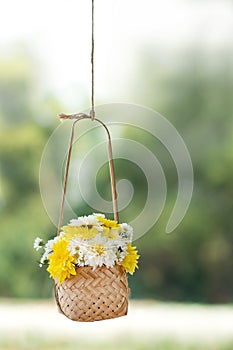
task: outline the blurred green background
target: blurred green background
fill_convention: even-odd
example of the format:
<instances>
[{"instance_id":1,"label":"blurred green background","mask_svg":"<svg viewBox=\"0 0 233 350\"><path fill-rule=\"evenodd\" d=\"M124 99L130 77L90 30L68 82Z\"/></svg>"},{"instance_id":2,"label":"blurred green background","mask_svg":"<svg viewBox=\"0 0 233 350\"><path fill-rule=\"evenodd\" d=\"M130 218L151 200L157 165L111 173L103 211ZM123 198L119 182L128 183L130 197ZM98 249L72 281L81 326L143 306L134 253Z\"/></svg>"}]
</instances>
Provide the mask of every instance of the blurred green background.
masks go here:
<instances>
[{"instance_id":1,"label":"blurred green background","mask_svg":"<svg viewBox=\"0 0 233 350\"><path fill-rule=\"evenodd\" d=\"M124 136L135 139L140 137L148 148L152 149L162 164L168 183L168 194L164 213L150 232L136 242L141 255L140 268L130 280L133 298L150 298L163 300L192 301L213 303L232 302L233 298L232 220L233 129L233 101L231 96L233 89L233 79L228 52L221 56L221 62L215 63L213 57L211 70L203 61L197 47L190 52L183 53L180 59L185 62L187 55L192 57L184 66L171 68L164 65L154 67L154 56L146 51L139 62L140 79L147 84L146 89L141 90L140 100L146 105L158 110L170 120L183 137L190 152L194 168L195 184L191 205L183 221L171 235L165 235L165 226L175 199L177 187L177 180L174 166L165 149L149 135L145 133L139 136L139 131L125 129ZM1 238L0 253L0 295L5 297L42 298L51 296L51 282L45 272L36 267L38 256L32 248L34 238L39 235L45 238L56 232L43 208L39 188L39 168L42 152L50 135L58 124L56 116L63 108L55 96L45 96L43 102L38 98L36 92L38 83L34 74L38 64L25 52L20 52L10 58L2 54L0 62L0 116L1 120L0 143L1 188L0 195ZM133 211L138 212L146 195L147 187L141 171L133 164L118 160L116 164L116 173L117 179L124 177L127 165L127 176L134 186ZM106 168L98 177L98 185L101 194L106 186ZM45 106L50 109L47 123L41 123L38 117ZM161 95L166 94L166 99L156 96L156 102L152 93L154 87L161 87ZM77 214L89 213L93 211L84 204L76 209ZM123 214L122 220L128 220ZM146 92L150 91L151 98Z\"/></svg>"},{"instance_id":2,"label":"blurred green background","mask_svg":"<svg viewBox=\"0 0 233 350\"><path fill-rule=\"evenodd\" d=\"M124 130L124 136L134 139L141 137L145 145L152 150L161 163L168 183L168 192L165 209L158 221L150 231L136 242L141 257L138 271L129 279L132 299L148 299L171 302L226 303L233 303L233 214L233 97L233 43L224 46L219 43L214 50L206 39L206 45L190 38L189 44L176 51L161 52L154 49L156 42L138 48L137 55L132 58L134 63L125 76L127 83L124 100L153 108L167 118L177 129L183 138L189 150L193 164L195 181L192 201L188 211L182 222L171 235L165 235L165 227L176 197L177 180L175 167L167 152L159 142L154 142L149 134L140 135L129 128ZM35 299L52 297L53 284L44 270L39 268L37 263L38 255L33 249L34 238L39 235L45 239L56 233L56 229L50 221L42 204L39 186L39 169L42 153L48 139L59 123L56 117L58 113L69 110L67 102L54 92L46 90L41 79L41 63L29 42L20 40L0 48L0 225L0 298L10 298ZM147 187L142 172L133 164L127 164L127 177L134 186L133 211L140 211L141 203L146 197ZM105 191L106 168L103 168L98 177L97 185L101 194L107 198L110 194ZM117 180L124 176L126 164L124 160L119 160L115 163ZM76 214L91 213L92 209L83 203L75 208ZM85 88L79 111L90 106ZM161 349L176 349L169 342L161 345ZM98 94L96 103L106 103L104 95ZM74 92L81 95L83 91L75 86ZM123 213L122 221L127 220ZM224 349L233 349L227 345Z\"/></svg>"}]
</instances>

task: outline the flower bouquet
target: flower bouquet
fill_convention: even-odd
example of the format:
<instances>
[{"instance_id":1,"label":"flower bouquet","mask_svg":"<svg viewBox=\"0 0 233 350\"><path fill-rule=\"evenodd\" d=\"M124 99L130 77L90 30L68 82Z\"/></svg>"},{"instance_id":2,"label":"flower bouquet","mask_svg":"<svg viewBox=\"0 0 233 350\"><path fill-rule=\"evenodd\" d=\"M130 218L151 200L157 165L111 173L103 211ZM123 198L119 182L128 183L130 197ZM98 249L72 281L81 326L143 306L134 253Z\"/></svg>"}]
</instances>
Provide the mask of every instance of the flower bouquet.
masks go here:
<instances>
[{"instance_id":1,"label":"flower bouquet","mask_svg":"<svg viewBox=\"0 0 233 350\"><path fill-rule=\"evenodd\" d=\"M116 221L107 219L104 214L93 214L86 216L82 216L72 220L68 225L61 228L60 235L45 243L38 236L35 240L34 247L37 250L42 249L43 252L40 261L40 266L47 265L47 270L55 281L55 296L59 310L69 318L76 321L93 321L107 319L127 315L129 290L126 273L133 274L138 265L138 260L139 256L137 252L136 247L132 246L133 230L131 226L125 223L120 224Z\"/></svg>"}]
</instances>

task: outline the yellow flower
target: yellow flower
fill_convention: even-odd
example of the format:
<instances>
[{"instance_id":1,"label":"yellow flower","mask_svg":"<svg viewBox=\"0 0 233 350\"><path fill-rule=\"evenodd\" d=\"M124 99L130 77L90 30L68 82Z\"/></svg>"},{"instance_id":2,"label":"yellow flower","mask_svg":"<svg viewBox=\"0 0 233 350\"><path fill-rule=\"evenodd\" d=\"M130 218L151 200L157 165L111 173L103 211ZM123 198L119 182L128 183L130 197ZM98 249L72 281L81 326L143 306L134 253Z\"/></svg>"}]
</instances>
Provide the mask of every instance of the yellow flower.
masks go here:
<instances>
[{"instance_id":1,"label":"yellow flower","mask_svg":"<svg viewBox=\"0 0 233 350\"><path fill-rule=\"evenodd\" d=\"M90 228L87 227L89 226L73 226L70 225L62 227L62 231L65 233L64 238L65 239L70 240L76 237L77 237L84 239L91 239L95 237L98 232L98 230L92 227Z\"/></svg>"},{"instance_id":2,"label":"yellow flower","mask_svg":"<svg viewBox=\"0 0 233 350\"><path fill-rule=\"evenodd\" d=\"M121 226L117 223L117 221L106 219L102 217L97 217L98 221L103 223L104 226L110 228L117 228Z\"/></svg>"},{"instance_id":3,"label":"yellow flower","mask_svg":"<svg viewBox=\"0 0 233 350\"><path fill-rule=\"evenodd\" d=\"M101 234L109 239L113 239L113 240L118 238L119 237L118 234L109 228L107 227L103 227L103 230Z\"/></svg>"},{"instance_id":4,"label":"yellow flower","mask_svg":"<svg viewBox=\"0 0 233 350\"><path fill-rule=\"evenodd\" d=\"M72 256L70 256L70 252L67 250L68 242L62 239L53 244L53 252L49 257L49 265L47 269L47 270L52 278L58 278L59 282L62 284L66 278L70 278L71 275L76 275L75 262L75 258Z\"/></svg>"},{"instance_id":5,"label":"yellow flower","mask_svg":"<svg viewBox=\"0 0 233 350\"><path fill-rule=\"evenodd\" d=\"M138 268L138 265L137 265L140 255L136 254L138 253L135 246L134 248L129 242L127 245L127 254L124 259L121 263L121 265L125 268L126 272L129 272L132 276L136 268Z\"/></svg>"}]
</instances>

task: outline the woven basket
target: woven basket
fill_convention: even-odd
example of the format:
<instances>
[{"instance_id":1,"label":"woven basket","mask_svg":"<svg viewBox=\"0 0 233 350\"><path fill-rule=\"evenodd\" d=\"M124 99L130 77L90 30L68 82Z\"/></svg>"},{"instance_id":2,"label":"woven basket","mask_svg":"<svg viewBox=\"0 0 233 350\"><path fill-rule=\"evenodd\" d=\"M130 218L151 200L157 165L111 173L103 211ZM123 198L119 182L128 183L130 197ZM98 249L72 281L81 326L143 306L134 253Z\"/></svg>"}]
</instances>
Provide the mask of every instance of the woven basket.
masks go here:
<instances>
[{"instance_id":1,"label":"woven basket","mask_svg":"<svg viewBox=\"0 0 233 350\"><path fill-rule=\"evenodd\" d=\"M59 311L71 320L89 322L114 318L126 315L128 310L128 301L129 291L127 277L126 273L123 267L118 264L110 268L104 266L98 267L94 270L91 266L77 267L75 276L65 280L62 284L55 280L55 296ZM84 119L91 119L91 117L83 114L68 115L63 114L59 115L61 119L75 119L72 127L69 147L64 178L63 192L58 229L58 236L60 233L62 223L68 175L74 136L74 129L77 122ZM112 150L110 133L106 125L100 120L95 118L94 120L103 126L108 135L108 155L113 207L115 221L119 222L118 215L117 197L114 170L114 166L112 156Z\"/></svg>"},{"instance_id":2,"label":"woven basket","mask_svg":"<svg viewBox=\"0 0 233 350\"><path fill-rule=\"evenodd\" d=\"M116 264L114 267L109 268L102 266L93 270L93 268L88 266L84 267L78 267L76 270L77 274L73 278L66 279L61 285L56 279L55 284L55 297L60 312L70 319L76 321L89 322L110 319L126 315L128 310L128 299L129 291L126 273L123 267Z\"/></svg>"}]
</instances>

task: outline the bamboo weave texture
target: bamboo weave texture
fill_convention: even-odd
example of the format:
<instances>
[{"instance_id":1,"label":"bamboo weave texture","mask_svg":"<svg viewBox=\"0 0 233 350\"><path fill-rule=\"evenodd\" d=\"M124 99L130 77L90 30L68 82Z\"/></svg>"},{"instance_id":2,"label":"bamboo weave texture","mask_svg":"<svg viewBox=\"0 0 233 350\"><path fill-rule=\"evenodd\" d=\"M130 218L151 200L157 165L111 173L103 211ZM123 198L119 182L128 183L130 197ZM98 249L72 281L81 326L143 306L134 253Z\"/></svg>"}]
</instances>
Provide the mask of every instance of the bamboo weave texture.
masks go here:
<instances>
[{"instance_id":1,"label":"bamboo weave texture","mask_svg":"<svg viewBox=\"0 0 233 350\"><path fill-rule=\"evenodd\" d=\"M75 276L65 280L61 285L56 279L55 281L55 297L60 312L70 319L76 321L89 322L110 319L126 315L128 310L128 299L129 291L126 273L123 267L119 265L108 268L104 266L94 269L88 266L84 267L77 267Z\"/></svg>"}]
</instances>

